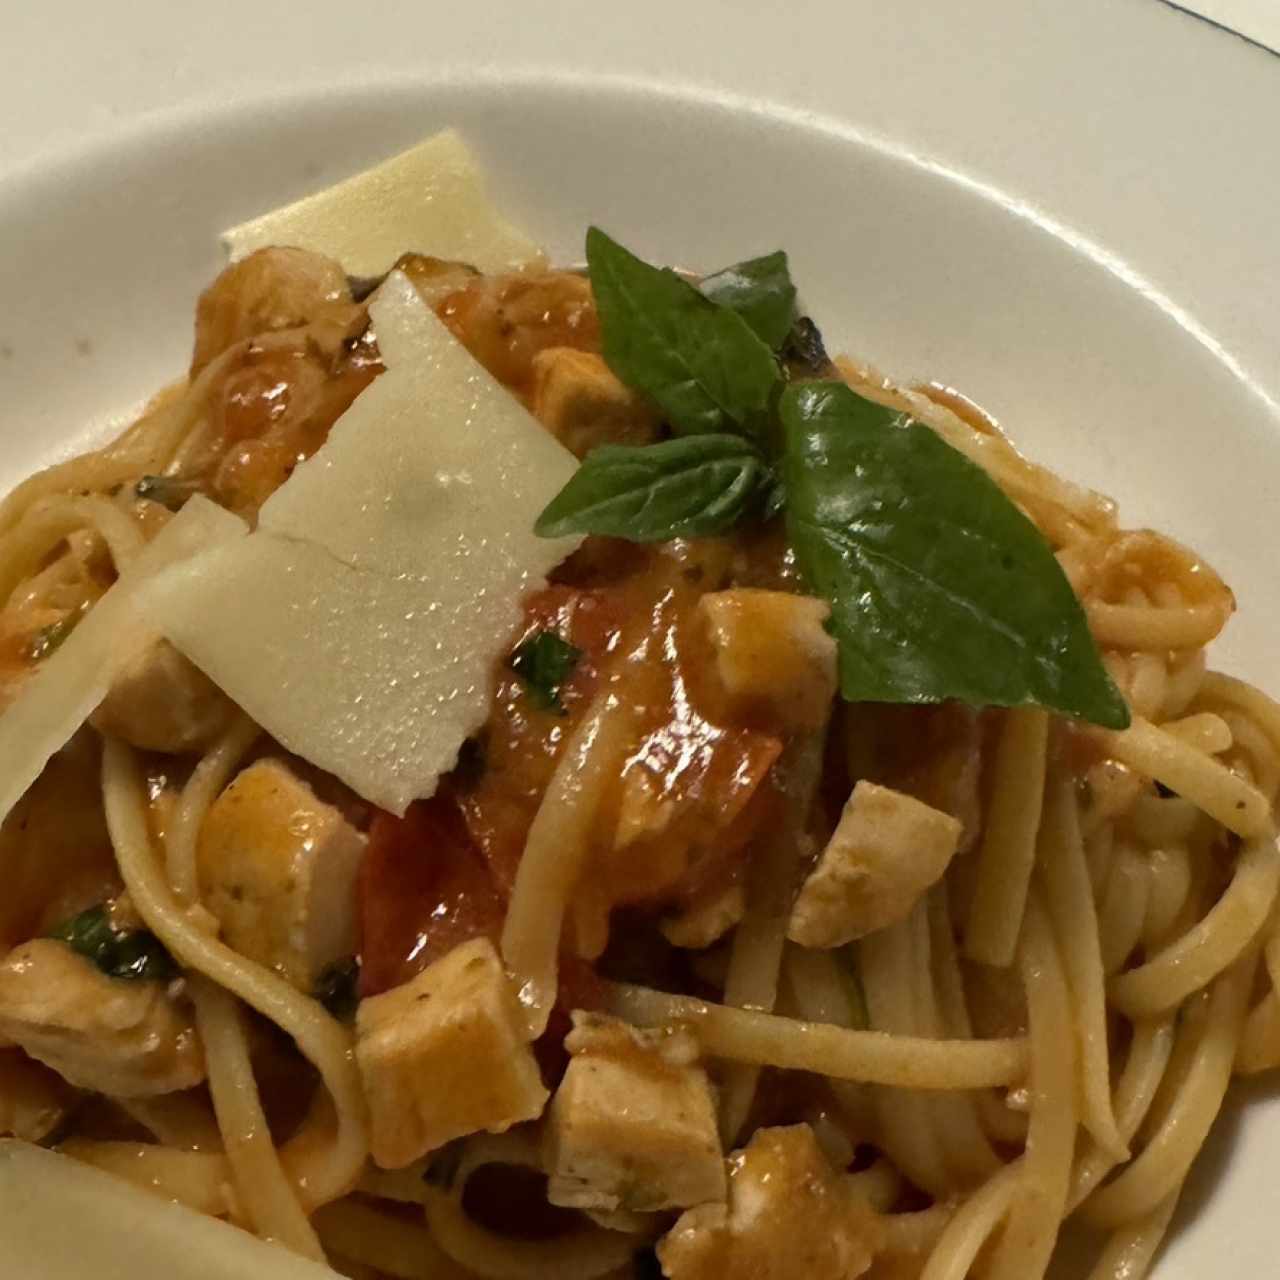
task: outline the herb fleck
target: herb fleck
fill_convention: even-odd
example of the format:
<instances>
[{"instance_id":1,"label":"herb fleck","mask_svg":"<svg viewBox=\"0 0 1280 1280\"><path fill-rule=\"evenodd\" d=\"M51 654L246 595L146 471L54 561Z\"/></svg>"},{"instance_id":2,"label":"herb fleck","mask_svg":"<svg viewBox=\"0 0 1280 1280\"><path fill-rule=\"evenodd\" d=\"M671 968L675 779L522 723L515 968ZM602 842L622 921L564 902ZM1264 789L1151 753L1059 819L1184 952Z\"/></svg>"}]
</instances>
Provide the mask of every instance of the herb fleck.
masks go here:
<instances>
[{"instance_id":1,"label":"herb fleck","mask_svg":"<svg viewBox=\"0 0 1280 1280\"><path fill-rule=\"evenodd\" d=\"M582 655L581 650L553 632L544 629L538 631L522 642L511 655L508 665L522 680L534 704L541 709L565 714L560 697L560 689L573 671Z\"/></svg>"}]
</instances>

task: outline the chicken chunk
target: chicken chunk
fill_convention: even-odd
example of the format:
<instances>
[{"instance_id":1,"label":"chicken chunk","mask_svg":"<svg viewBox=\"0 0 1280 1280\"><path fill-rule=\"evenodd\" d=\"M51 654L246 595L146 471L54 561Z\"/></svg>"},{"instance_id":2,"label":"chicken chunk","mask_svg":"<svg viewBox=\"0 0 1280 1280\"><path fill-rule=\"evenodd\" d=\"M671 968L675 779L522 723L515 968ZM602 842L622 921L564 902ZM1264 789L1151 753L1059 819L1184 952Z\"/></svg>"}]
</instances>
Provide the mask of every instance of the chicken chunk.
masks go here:
<instances>
[{"instance_id":1,"label":"chicken chunk","mask_svg":"<svg viewBox=\"0 0 1280 1280\"><path fill-rule=\"evenodd\" d=\"M19 1050L13 1048L0 1050L0 1135L16 1137L29 1142L40 1142L60 1124L68 1109L74 1095L58 1075Z\"/></svg>"},{"instance_id":2,"label":"chicken chunk","mask_svg":"<svg viewBox=\"0 0 1280 1280\"><path fill-rule=\"evenodd\" d=\"M75 1086L120 1097L146 1097L187 1089L201 1083L205 1074L203 1051L188 1013L170 995L162 982L109 978L64 942L37 938L14 949L0 965L0 1033Z\"/></svg>"},{"instance_id":3,"label":"chicken chunk","mask_svg":"<svg viewBox=\"0 0 1280 1280\"><path fill-rule=\"evenodd\" d=\"M738 588L706 594L697 602L714 650L717 671L728 696L745 714L762 713L772 722L794 731L816 730L825 723L836 688L836 642L823 625L830 612L828 604L816 598L754 588Z\"/></svg>"},{"instance_id":4,"label":"chicken chunk","mask_svg":"<svg viewBox=\"0 0 1280 1280\"><path fill-rule=\"evenodd\" d=\"M850 1193L824 1156L809 1125L759 1130L747 1147L730 1157L728 1204L704 1205L685 1212L656 1248L664 1274L672 1280L719 1280L723 1277L742 1277L746 1280L853 1280L868 1270L881 1243L882 1230L872 1210Z\"/></svg>"},{"instance_id":5,"label":"chicken chunk","mask_svg":"<svg viewBox=\"0 0 1280 1280\"><path fill-rule=\"evenodd\" d=\"M836 947L904 919L920 896L941 877L957 850L961 828L960 821L909 796L867 781L860 781L846 803L838 825L796 900L787 935L805 947Z\"/></svg>"},{"instance_id":6,"label":"chicken chunk","mask_svg":"<svg viewBox=\"0 0 1280 1280\"><path fill-rule=\"evenodd\" d=\"M541 423L578 457L583 457L592 449L602 444L639 445L650 443L657 438L659 419L651 405L616 378L599 355L566 347L554 347L538 352L532 359L532 410Z\"/></svg>"},{"instance_id":7,"label":"chicken chunk","mask_svg":"<svg viewBox=\"0 0 1280 1280\"><path fill-rule=\"evenodd\" d=\"M520 1009L492 942L479 937L454 949L408 982L361 1002L357 1015L356 1055L370 1112L372 1157L383 1168L400 1168L456 1138L483 1130L497 1134L540 1115L549 1097L525 1033Z\"/></svg>"},{"instance_id":8,"label":"chicken chunk","mask_svg":"<svg viewBox=\"0 0 1280 1280\"><path fill-rule=\"evenodd\" d=\"M191 372L193 377L207 364L238 341L264 333L294 328L328 317L341 324L355 313L346 275L338 263L310 251L289 247L263 248L224 269L201 296L197 304L195 344Z\"/></svg>"},{"instance_id":9,"label":"chicken chunk","mask_svg":"<svg viewBox=\"0 0 1280 1280\"><path fill-rule=\"evenodd\" d=\"M218 918L225 942L242 954L279 972L302 991L310 993L326 968L356 951L356 877L365 839L335 808L324 803L282 761L264 758L243 770L211 806L199 834L198 863L204 905Z\"/></svg>"},{"instance_id":10,"label":"chicken chunk","mask_svg":"<svg viewBox=\"0 0 1280 1280\"><path fill-rule=\"evenodd\" d=\"M166 640L158 640L139 653L119 675L90 720L102 733L121 738L139 749L168 753L195 752L210 744L229 724L236 708L221 690Z\"/></svg>"},{"instance_id":11,"label":"chicken chunk","mask_svg":"<svg viewBox=\"0 0 1280 1280\"><path fill-rule=\"evenodd\" d=\"M647 1212L692 1206L725 1199L725 1173L710 1085L697 1061L698 1049L691 1035L637 1030L614 1018L579 1011L573 1014L574 1029L564 1042L573 1057L549 1110L547 1134L548 1199L556 1205L587 1210Z\"/></svg>"}]
</instances>

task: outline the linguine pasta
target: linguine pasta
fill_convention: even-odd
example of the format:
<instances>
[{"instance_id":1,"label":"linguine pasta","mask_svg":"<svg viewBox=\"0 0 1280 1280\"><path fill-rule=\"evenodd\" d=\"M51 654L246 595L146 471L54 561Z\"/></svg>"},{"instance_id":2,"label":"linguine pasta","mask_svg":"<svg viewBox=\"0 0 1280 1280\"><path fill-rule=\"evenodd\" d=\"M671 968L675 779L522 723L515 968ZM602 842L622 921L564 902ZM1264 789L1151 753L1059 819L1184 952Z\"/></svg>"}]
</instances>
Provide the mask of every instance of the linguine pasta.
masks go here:
<instances>
[{"instance_id":1,"label":"linguine pasta","mask_svg":"<svg viewBox=\"0 0 1280 1280\"><path fill-rule=\"evenodd\" d=\"M0 834L6 877L0 1023L0 1125L356 1277L530 1280L651 1274L654 1258L672 1280L718 1275L1023 1280L1044 1275L1065 1228L1096 1242L1088 1276L1132 1280L1147 1273L1232 1079L1280 1065L1280 864L1273 824L1280 769L1280 709L1260 690L1213 670L1206 652L1235 607L1229 588L1195 554L1159 533L1123 529L1112 503L1036 466L954 394L899 387L843 359L824 374L911 415L985 471L1042 533L1079 599L1104 662L1133 714L1128 729L1103 729L1041 709L842 703L831 686L806 724L783 713L800 690L768 688L745 714L724 692L704 599L742 589L793 597L803 589L776 528L642 545L593 537L523 604L526 641L557 630L565 674L539 704L518 665L501 664L486 728L436 793L398 821L284 750L186 663L163 708L116 684L100 708L18 802ZM248 521L382 368L366 305L310 254L268 249L227 270L201 299L195 367L111 444L31 477L0 505L0 698L14 708L42 662L196 492ZM519 1015L513 1043L534 1047L549 1111L472 1131L384 1168L368 1063L365 1010L480 937L500 953ZM237 935L214 894L227 889L204 851L231 790L266 761L289 770L364 844L357 895L360 1019ZM574 272L489 277L412 255L401 262L461 343L575 451L660 438L660 415L607 374L590 287ZM589 1059L614 1021L661 1035L597 1051L620 1071L640 1052L652 1076L710 1079L716 1150L729 1159L718 1199L667 1204L658 1192L597 1193L556 1144L569 1141L566 1062ZM908 797L953 836L945 872L916 887L872 886L869 909L890 913L851 941L810 948L790 939L798 898L857 786ZM121 1047L94 1007L102 983L146 986L200 1056L199 1076L111 1090L152 1049ZM166 979L103 976L84 951L38 987L62 923L104 903L122 938L149 934L176 967ZM179 694L212 709L190 737L162 724ZM258 832L247 848L290 839L286 825ZM840 1252L805 1256L809 1235ZM494 1063L478 1056L465 1069L481 1079Z\"/></svg>"}]
</instances>

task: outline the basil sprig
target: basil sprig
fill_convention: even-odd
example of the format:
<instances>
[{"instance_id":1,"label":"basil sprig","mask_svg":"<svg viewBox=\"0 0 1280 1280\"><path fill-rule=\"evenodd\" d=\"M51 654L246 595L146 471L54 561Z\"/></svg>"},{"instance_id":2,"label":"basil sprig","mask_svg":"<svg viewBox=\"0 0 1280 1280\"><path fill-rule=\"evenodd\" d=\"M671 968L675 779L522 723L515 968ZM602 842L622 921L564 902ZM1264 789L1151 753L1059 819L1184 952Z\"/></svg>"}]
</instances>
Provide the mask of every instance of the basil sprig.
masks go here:
<instances>
[{"instance_id":1,"label":"basil sprig","mask_svg":"<svg viewBox=\"0 0 1280 1280\"><path fill-rule=\"evenodd\" d=\"M867 400L836 381L787 384L782 360L813 367L827 366L817 330L796 319L796 298L784 254L776 253L724 269L695 288L673 272L649 266L593 227L586 241L605 359L618 378L660 405L676 438L640 449L606 446L593 451L536 523L539 535L604 534L644 542L726 533L744 521L785 516L788 538L808 587L831 604L829 628L839 643L841 692L850 701L925 703L956 699L976 705L1037 705L1114 728L1128 725L1128 708L1103 666L1079 603L1044 537L985 473L926 427Z\"/></svg>"},{"instance_id":2,"label":"basil sprig","mask_svg":"<svg viewBox=\"0 0 1280 1280\"><path fill-rule=\"evenodd\" d=\"M983 470L925 426L861 397L840 383L812 383L789 388L782 399L787 535L807 584L832 604L830 627L838 640L841 692L850 701L931 702L949 698L980 705L1049 707L1117 729L1128 724L1128 710L1098 658L1083 610L1044 537Z\"/></svg>"},{"instance_id":3,"label":"basil sprig","mask_svg":"<svg viewBox=\"0 0 1280 1280\"><path fill-rule=\"evenodd\" d=\"M51 930L50 937L64 942L93 963L102 972L111 977L123 979L167 981L176 976L178 971L173 959L155 935L144 929L118 930L111 923L105 906L101 905L87 909Z\"/></svg>"}]
</instances>

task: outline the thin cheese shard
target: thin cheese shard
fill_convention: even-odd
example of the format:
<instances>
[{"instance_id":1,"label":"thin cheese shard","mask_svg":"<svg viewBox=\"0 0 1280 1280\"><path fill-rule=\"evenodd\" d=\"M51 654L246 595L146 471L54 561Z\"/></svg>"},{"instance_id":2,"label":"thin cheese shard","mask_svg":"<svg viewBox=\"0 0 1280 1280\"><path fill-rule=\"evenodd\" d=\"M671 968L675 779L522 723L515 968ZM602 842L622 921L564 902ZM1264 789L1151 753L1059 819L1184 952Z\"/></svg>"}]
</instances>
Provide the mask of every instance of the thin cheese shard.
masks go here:
<instances>
[{"instance_id":1,"label":"thin cheese shard","mask_svg":"<svg viewBox=\"0 0 1280 1280\"><path fill-rule=\"evenodd\" d=\"M410 251L470 264L486 274L525 268L542 261L537 245L499 214L487 198L483 173L471 152L455 130L444 130L416 146L338 184L226 231L221 238L233 261L263 247L285 245L312 250L338 260L350 275L376 276L385 273L403 253Z\"/></svg>"},{"instance_id":2,"label":"thin cheese shard","mask_svg":"<svg viewBox=\"0 0 1280 1280\"><path fill-rule=\"evenodd\" d=\"M180 1275L185 1280L238 1280L250 1276L263 1280L336 1280L334 1271L209 1216L194 1211L67 1156L18 1141L0 1139L0 1237L3 1241L3 1275L43 1280L163 1280Z\"/></svg>"},{"instance_id":3,"label":"thin cheese shard","mask_svg":"<svg viewBox=\"0 0 1280 1280\"><path fill-rule=\"evenodd\" d=\"M0 822L37 778L51 756L63 747L103 700L116 677L135 656L156 638L156 626L148 617L141 600L160 572L214 546L234 541L249 532L243 521L201 496L196 496L152 539L64 641L41 665L0 719Z\"/></svg>"},{"instance_id":4,"label":"thin cheese shard","mask_svg":"<svg viewBox=\"0 0 1280 1280\"><path fill-rule=\"evenodd\" d=\"M576 460L456 342L402 274L393 273L372 305L373 324L389 367L335 424L328 442L263 506L254 535L175 570L148 598L167 637L287 748L337 776L374 804L400 814L413 799L431 794L462 743L487 717L495 665L513 641L523 595L543 584L546 573L577 546L580 539L538 539L531 530L538 513L574 472Z\"/></svg>"}]
</instances>

